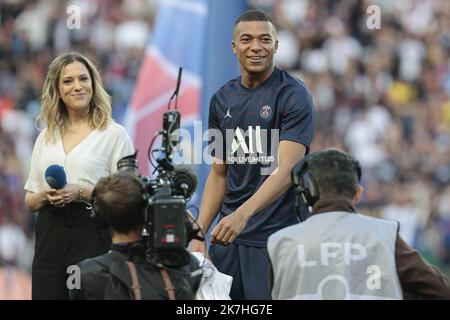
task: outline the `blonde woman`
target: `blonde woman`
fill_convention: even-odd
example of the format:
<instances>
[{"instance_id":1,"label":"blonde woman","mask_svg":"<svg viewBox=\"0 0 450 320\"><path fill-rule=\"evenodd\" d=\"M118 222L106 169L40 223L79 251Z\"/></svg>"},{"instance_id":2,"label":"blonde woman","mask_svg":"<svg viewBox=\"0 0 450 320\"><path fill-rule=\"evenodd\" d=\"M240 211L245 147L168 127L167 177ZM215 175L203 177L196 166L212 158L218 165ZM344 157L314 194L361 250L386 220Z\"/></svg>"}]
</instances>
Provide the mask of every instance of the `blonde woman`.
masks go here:
<instances>
[{"instance_id":1,"label":"blonde woman","mask_svg":"<svg viewBox=\"0 0 450 320\"><path fill-rule=\"evenodd\" d=\"M79 53L72 52L59 55L50 65L45 81L41 98L41 112L39 117L47 126L38 136L33 151L29 176L24 187L26 191L25 202L30 211L39 212L36 224L36 240L32 271L32 299L68 299L68 290L66 282L68 275L67 268L84 259L105 253L109 249L110 239L105 230L98 230L90 217L90 212L85 202L90 201L93 188L100 178L116 171L116 164L119 159L134 152L133 144L124 128L112 120L110 96L105 91L98 71L92 62ZM67 184L61 189L57 190L50 188L45 179L44 174L47 168L54 164L63 166L67 177Z\"/></svg>"}]
</instances>

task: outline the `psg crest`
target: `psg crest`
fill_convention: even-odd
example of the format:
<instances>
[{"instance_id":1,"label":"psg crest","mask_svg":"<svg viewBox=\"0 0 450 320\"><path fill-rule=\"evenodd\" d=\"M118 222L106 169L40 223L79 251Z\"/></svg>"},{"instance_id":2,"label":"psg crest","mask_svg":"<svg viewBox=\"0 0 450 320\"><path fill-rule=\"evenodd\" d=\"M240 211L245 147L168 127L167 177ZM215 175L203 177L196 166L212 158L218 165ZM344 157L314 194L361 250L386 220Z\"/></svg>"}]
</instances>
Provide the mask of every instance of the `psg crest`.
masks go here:
<instances>
[{"instance_id":1,"label":"psg crest","mask_svg":"<svg viewBox=\"0 0 450 320\"><path fill-rule=\"evenodd\" d=\"M260 112L260 116L265 119L269 118L272 114L272 108L268 105L264 105L266 106L261 107Z\"/></svg>"}]
</instances>

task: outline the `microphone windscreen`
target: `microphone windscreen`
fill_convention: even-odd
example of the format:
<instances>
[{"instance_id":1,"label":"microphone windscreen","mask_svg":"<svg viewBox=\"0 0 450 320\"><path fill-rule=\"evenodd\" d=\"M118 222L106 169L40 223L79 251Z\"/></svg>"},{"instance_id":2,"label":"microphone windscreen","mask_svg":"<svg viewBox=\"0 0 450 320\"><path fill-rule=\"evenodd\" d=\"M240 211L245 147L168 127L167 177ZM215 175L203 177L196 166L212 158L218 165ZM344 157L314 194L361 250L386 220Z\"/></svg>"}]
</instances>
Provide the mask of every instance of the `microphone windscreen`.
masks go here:
<instances>
[{"instance_id":1,"label":"microphone windscreen","mask_svg":"<svg viewBox=\"0 0 450 320\"><path fill-rule=\"evenodd\" d=\"M45 174L45 178L50 187L54 189L60 189L64 187L67 183L66 173L65 172L63 167L58 165L51 165L46 169Z\"/></svg>"},{"instance_id":2,"label":"microphone windscreen","mask_svg":"<svg viewBox=\"0 0 450 320\"><path fill-rule=\"evenodd\" d=\"M190 168L186 166L182 165L174 165L175 172L174 179L174 186L179 192L184 193L186 197L191 197L196 189L198 184L198 180L196 176L194 171Z\"/></svg>"}]
</instances>

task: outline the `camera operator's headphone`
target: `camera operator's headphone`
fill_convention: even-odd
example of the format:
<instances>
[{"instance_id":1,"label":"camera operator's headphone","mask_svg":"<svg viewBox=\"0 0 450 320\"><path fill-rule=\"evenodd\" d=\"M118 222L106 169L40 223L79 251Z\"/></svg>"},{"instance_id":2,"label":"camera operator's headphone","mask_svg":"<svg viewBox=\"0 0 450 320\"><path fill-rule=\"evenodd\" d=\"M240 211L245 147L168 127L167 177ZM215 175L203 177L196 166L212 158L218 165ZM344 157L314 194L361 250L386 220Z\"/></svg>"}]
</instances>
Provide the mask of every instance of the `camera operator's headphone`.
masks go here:
<instances>
[{"instance_id":1,"label":"camera operator's headphone","mask_svg":"<svg viewBox=\"0 0 450 320\"><path fill-rule=\"evenodd\" d=\"M291 172L291 180L296 190L295 209L298 216L302 222L308 218L309 214L309 206L313 207L312 206L316 203L320 196L319 189L315 180L311 173L307 172L308 161L312 155L308 155L303 158L300 162L295 165ZM299 198L301 198L306 208L302 211L300 207Z\"/></svg>"},{"instance_id":2,"label":"camera operator's headphone","mask_svg":"<svg viewBox=\"0 0 450 320\"><path fill-rule=\"evenodd\" d=\"M97 199L97 189L98 188L94 187L91 197L91 218L93 218L96 225L99 229L107 229L109 226L104 218L102 213L98 206ZM141 188L141 192L142 210L145 209L149 199L149 195L144 184L139 177L131 173L125 172L120 172L117 174L125 174L130 176L134 180L138 183Z\"/></svg>"},{"instance_id":3,"label":"camera operator's headphone","mask_svg":"<svg viewBox=\"0 0 450 320\"><path fill-rule=\"evenodd\" d=\"M319 189L316 181L313 175L308 171L309 161L313 161L318 155L332 151L336 153L336 150L328 150L324 151L320 151L306 156L299 162L295 165L291 172L291 180L295 188L297 194L296 199L296 210L301 221L308 219L300 211L298 200L299 196L307 207L313 207L320 197ZM362 170L359 161L352 157L342 152L340 152L346 159L347 161L351 161L355 170L359 181L361 180Z\"/></svg>"}]
</instances>

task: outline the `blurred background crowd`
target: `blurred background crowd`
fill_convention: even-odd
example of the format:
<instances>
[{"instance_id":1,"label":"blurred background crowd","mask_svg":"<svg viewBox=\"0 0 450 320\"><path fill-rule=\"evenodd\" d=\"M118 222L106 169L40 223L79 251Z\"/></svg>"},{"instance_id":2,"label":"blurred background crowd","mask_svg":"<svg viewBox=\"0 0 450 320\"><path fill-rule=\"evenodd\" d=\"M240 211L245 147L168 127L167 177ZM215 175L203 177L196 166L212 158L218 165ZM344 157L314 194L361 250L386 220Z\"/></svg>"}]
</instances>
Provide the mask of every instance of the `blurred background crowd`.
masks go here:
<instances>
[{"instance_id":1,"label":"blurred background crowd","mask_svg":"<svg viewBox=\"0 0 450 320\"><path fill-rule=\"evenodd\" d=\"M422 253L431 262L450 275L450 2L445 0L341 0L249 0L250 5L271 14L278 28L280 46L275 62L304 80L312 91L317 109L317 122L312 152L329 147L337 147L348 151L361 161L365 196L358 209L366 214L399 221L403 238ZM74 49L96 58L101 68L106 88L113 98L113 117L121 122L133 90L143 54L152 32L152 27L160 0L87 0L65 1L39 0L0 0L0 299L29 297L29 274L33 249L33 216L25 208L23 186L28 174L32 148L38 133L34 122L39 112L39 98L48 65L58 53ZM83 9L82 28L71 30L66 27L67 7L74 3ZM381 9L381 29L368 29L366 8L374 3Z\"/></svg>"}]
</instances>

